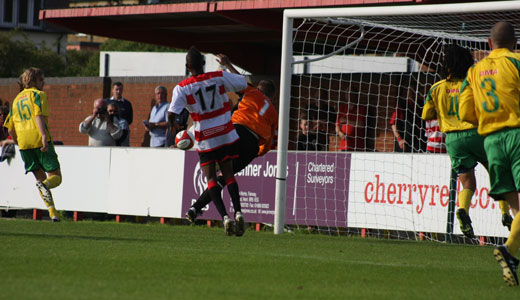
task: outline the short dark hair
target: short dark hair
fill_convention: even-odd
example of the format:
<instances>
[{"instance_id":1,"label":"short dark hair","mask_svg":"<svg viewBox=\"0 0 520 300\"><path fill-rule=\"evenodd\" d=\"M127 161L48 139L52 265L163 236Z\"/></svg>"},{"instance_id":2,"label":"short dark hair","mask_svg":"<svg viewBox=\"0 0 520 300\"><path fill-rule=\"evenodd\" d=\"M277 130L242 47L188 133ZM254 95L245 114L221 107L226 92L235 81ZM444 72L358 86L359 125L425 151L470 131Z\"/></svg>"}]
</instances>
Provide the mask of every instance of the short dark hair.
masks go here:
<instances>
[{"instance_id":1,"label":"short dark hair","mask_svg":"<svg viewBox=\"0 0 520 300\"><path fill-rule=\"evenodd\" d=\"M467 71L474 63L473 57L469 49L459 46L455 44L449 44L445 46L444 53L444 58L442 64L440 73L442 78L445 79L449 77L460 79L464 79L466 77Z\"/></svg>"},{"instance_id":2,"label":"short dark hair","mask_svg":"<svg viewBox=\"0 0 520 300\"><path fill-rule=\"evenodd\" d=\"M203 56L200 52L195 46L191 46L188 51L186 57L186 64L195 69L202 68L204 65L204 60Z\"/></svg>"},{"instance_id":3,"label":"short dark hair","mask_svg":"<svg viewBox=\"0 0 520 300\"><path fill-rule=\"evenodd\" d=\"M276 87L273 81L271 80L262 80L258 83L257 87L263 94L269 98L271 98L274 96L276 89Z\"/></svg>"},{"instance_id":4,"label":"short dark hair","mask_svg":"<svg viewBox=\"0 0 520 300\"><path fill-rule=\"evenodd\" d=\"M490 36L492 40L498 48L507 48L514 45L515 39L515 31L514 27L511 23L502 21L495 24L492 29Z\"/></svg>"},{"instance_id":5,"label":"short dark hair","mask_svg":"<svg viewBox=\"0 0 520 300\"><path fill-rule=\"evenodd\" d=\"M123 84L121 82L117 81L118 82L114 82L112 86L112 87L117 86L123 86Z\"/></svg>"}]
</instances>

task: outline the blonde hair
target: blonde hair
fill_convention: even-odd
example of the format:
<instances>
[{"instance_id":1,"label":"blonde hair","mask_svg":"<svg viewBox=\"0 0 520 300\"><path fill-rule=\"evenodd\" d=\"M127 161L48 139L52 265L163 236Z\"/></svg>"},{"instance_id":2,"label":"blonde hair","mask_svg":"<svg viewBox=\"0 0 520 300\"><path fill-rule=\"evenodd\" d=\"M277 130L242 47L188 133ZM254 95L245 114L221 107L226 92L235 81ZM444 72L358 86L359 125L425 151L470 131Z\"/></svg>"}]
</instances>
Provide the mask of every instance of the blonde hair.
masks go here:
<instances>
[{"instance_id":1,"label":"blonde hair","mask_svg":"<svg viewBox=\"0 0 520 300\"><path fill-rule=\"evenodd\" d=\"M26 69L24 73L20 75L18 84L19 84L21 90L28 88L35 87L36 87L36 81L39 79L43 79L44 75L43 71L41 69L33 67L29 67L31 68Z\"/></svg>"}]
</instances>

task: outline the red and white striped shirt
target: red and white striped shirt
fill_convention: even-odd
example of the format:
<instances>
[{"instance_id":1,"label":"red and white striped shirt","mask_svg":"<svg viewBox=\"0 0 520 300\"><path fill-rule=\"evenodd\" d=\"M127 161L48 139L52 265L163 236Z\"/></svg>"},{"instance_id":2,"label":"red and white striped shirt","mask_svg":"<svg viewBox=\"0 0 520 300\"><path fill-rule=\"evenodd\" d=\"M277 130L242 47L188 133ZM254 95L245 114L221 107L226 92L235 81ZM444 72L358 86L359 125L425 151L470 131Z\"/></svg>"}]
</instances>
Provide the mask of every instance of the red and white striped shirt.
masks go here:
<instances>
[{"instance_id":1,"label":"red and white striped shirt","mask_svg":"<svg viewBox=\"0 0 520 300\"><path fill-rule=\"evenodd\" d=\"M214 150L222 146L234 143L239 138L231 121L231 103L225 92L235 92L243 90L247 88L247 83L244 76L221 71L210 72L190 77L182 81L174 88L173 92L172 101L169 108L169 112L180 114L184 107L188 110L194 122L195 139L197 140L196 147L198 152L206 152Z\"/></svg>"},{"instance_id":2,"label":"red and white striped shirt","mask_svg":"<svg viewBox=\"0 0 520 300\"><path fill-rule=\"evenodd\" d=\"M439 125L438 120L430 120L425 122L426 136L428 138L427 143L427 151L434 153L446 153L445 142L445 133L439 130Z\"/></svg>"}]
</instances>

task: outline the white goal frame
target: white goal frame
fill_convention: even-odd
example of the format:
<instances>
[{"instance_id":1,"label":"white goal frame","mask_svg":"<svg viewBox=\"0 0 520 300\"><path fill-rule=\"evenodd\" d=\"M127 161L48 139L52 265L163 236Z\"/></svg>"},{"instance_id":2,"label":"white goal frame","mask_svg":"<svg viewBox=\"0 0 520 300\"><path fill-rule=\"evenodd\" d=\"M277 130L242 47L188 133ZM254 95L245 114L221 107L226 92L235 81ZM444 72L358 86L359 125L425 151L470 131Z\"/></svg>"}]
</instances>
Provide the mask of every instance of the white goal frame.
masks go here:
<instances>
[{"instance_id":1,"label":"white goal frame","mask_svg":"<svg viewBox=\"0 0 520 300\"><path fill-rule=\"evenodd\" d=\"M293 61L293 51L292 47L293 33L293 19L300 18L352 17L367 16L394 16L421 15L454 14L462 12L467 13L481 13L520 10L520 1L489 1L491 2L446 4L370 7L360 7L352 8L348 7L316 9L289 9L284 11L281 65L278 140L275 205L274 234L280 234L284 233L285 217L286 195L287 164L288 152L290 98L292 70L294 65L306 61Z\"/></svg>"}]
</instances>

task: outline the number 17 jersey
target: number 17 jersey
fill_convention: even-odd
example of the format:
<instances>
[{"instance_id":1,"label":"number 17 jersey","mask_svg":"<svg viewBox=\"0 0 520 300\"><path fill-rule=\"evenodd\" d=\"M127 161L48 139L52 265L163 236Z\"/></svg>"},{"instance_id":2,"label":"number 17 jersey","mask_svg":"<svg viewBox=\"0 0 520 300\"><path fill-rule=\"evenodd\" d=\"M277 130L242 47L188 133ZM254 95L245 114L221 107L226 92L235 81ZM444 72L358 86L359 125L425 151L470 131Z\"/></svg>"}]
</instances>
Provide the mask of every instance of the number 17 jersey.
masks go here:
<instances>
[{"instance_id":1,"label":"number 17 jersey","mask_svg":"<svg viewBox=\"0 0 520 300\"><path fill-rule=\"evenodd\" d=\"M194 124L195 139L197 140L197 152L203 152L212 151L226 145L231 144L238 140L238 136L231 121L231 103L226 93L229 92L237 92L247 88L247 83L244 76L222 71L210 72L188 78L180 82L174 89L169 111L178 114L185 108L189 111Z\"/></svg>"},{"instance_id":2,"label":"number 17 jersey","mask_svg":"<svg viewBox=\"0 0 520 300\"><path fill-rule=\"evenodd\" d=\"M505 48L501 48L492 51L488 56L469 69L466 79L462 85L459 103L459 112L461 119L478 125L478 133L484 136L508 127L520 127L520 55L512 52Z\"/></svg>"}]
</instances>

